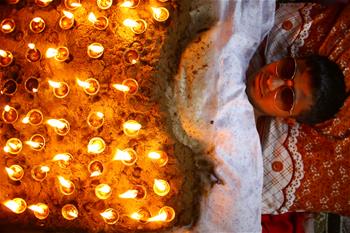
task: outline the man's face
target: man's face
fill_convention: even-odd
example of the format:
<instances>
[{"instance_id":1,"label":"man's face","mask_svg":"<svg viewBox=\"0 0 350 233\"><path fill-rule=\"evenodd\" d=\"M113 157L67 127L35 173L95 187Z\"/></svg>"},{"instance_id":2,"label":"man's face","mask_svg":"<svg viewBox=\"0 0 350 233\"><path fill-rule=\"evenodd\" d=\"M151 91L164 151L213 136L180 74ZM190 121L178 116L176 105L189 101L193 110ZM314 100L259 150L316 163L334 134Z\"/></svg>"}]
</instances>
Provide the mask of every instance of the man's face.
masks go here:
<instances>
[{"instance_id":1,"label":"man's face","mask_svg":"<svg viewBox=\"0 0 350 233\"><path fill-rule=\"evenodd\" d=\"M304 60L295 60L288 58L290 59L282 59L273 63L271 63L265 66L252 76L248 77L247 82L246 90L249 100L256 110L265 115L279 117L295 117L305 110L309 109L313 102L312 97L311 77L308 71L306 64Z\"/></svg>"}]
</instances>

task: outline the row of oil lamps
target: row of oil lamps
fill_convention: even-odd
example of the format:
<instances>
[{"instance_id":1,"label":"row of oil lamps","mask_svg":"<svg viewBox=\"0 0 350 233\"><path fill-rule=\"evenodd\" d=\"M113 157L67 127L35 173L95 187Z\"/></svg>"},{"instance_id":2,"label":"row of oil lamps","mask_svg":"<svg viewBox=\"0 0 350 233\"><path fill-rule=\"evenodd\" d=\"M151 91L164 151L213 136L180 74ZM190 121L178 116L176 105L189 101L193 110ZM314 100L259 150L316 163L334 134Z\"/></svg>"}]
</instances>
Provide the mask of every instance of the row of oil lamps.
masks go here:
<instances>
[{"instance_id":1,"label":"row of oil lamps","mask_svg":"<svg viewBox=\"0 0 350 233\"><path fill-rule=\"evenodd\" d=\"M133 213L132 213L127 216L142 223L157 222L171 222L175 217L175 212L173 208L168 206L164 206L159 210L158 214L152 217L150 211L143 207ZM23 213L27 208L27 204L25 200L21 198L16 198L9 200L5 201L3 204L13 212L17 214ZM49 214L49 208L47 204L41 203L37 203L29 206L28 205L28 209L32 210L36 218L42 220L47 218ZM119 219L119 214L117 210L113 208L108 208L99 214L107 224L116 224ZM61 212L62 216L67 220L75 220L78 216L78 210L76 206L72 204L67 204L62 207Z\"/></svg>"}]
</instances>

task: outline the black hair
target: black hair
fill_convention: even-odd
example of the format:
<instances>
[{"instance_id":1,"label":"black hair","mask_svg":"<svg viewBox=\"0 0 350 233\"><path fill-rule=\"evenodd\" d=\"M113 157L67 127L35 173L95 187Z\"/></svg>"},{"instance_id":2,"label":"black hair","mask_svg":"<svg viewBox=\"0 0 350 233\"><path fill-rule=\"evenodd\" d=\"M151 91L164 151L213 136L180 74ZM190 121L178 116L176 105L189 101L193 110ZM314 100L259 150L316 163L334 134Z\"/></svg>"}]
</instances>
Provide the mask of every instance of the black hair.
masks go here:
<instances>
[{"instance_id":1,"label":"black hair","mask_svg":"<svg viewBox=\"0 0 350 233\"><path fill-rule=\"evenodd\" d=\"M347 96L346 91L344 76L342 72L337 64L331 61L327 57L316 55L312 55L304 58L306 62L307 68L311 76L311 80L313 104L310 108L302 112L297 116L295 117L298 122L303 123L309 124L313 125L327 120L332 118L339 110L342 107Z\"/></svg>"}]
</instances>

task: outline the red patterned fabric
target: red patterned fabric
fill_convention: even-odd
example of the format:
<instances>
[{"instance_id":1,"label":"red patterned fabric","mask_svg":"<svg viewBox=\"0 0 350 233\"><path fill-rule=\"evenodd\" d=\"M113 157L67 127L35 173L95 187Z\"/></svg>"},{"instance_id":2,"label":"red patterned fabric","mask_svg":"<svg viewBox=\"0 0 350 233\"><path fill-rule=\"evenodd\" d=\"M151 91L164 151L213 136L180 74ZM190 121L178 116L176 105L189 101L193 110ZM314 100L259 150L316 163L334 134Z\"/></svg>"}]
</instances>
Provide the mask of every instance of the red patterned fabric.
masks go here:
<instances>
[{"instance_id":1,"label":"red patterned fabric","mask_svg":"<svg viewBox=\"0 0 350 233\"><path fill-rule=\"evenodd\" d=\"M263 229L262 233L304 233L304 226L303 226L305 218L303 213L285 213L287 214L275 215L262 215L262 229Z\"/></svg>"}]
</instances>

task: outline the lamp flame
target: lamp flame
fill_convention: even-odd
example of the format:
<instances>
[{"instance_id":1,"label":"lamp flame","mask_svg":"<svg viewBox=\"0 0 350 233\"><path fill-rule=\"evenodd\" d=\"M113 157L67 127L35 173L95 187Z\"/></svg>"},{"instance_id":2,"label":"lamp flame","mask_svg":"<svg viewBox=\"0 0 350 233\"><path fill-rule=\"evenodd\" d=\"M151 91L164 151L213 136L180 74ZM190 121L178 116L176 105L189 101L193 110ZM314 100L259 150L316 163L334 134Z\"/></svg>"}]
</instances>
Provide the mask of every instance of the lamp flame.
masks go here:
<instances>
[{"instance_id":1,"label":"lamp flame","mask_svg":"<svg viewBox=\"0 0 350 233\"><path fill-rule=\"evenodd\" d=\"M4 108L4 111L9 112L11 109L12 108L8 105L7 104Z\"/></svg>"},{"instance_id":2,"label":"lamp flame","mask_svg":"<svg viewBox=\"0 0 350 233\"><path fill-rule=\"evenodd\" d=\"M138 27L139 25L140 24L136 21L131 19L127 19L123 21L123 24L128 27L135 28L133 27Z\"/></svg>"},{"instance_id":3,"label":"lamp flame","mask_svg":"<svg viewBox=\"0 0 350 233\"><path fill-rule=\"evenodd\" d=\"M40 0L40 2L45 3L50 3L54 0Z\"/></svg>"},{"instance_id":4,"label":"lamp flame","mask_svg":"<svg viewBox=\"0 0 350 233\"><path fill-rule=\"evenodd\" d=\"M89 50L90 50L95 53L102 53L104 50L103 46L98 45L94 44L92 44L88 46Z\"/></svg>"},{"instance_id":5,"label":"lamp flame","mask_svg":"<svg viewBox=\"0 0 350 233\"><path fill-rule=\"evenodd\" d=\"M49 119L47 122L50 126L55 127L59 129L64 129L66 126L67 125L63 122L59 120L55 119Z\"/></svg>"},{"instance_id":6,"label":"lamp flame","mask_svg":"<svg viewBox=\"0 0 350 233\"><path fill-rule=\"evenodd\" d=\"M92 12L90 12L88 16L88 20L93 23L94 23L98 20L97 19L94 13Z\"/></svg>"},{"instance_id":7,"label":"lamp flame","mask_svg":"<svg viewBox=\"0 0 350 233\"><path fill-rule=\"evenodd\" d=\"M71 12L65 11L63 11L63 13L67 18L72 19L74 18L74 16Z\"/></svg>"},{"instance_id":8,"label":"lamp flame","mask_svg":"<svg viewBox=\"0 0 350 233\"><path fill-rule=\"evenodd\" d=\"M5 201L4 204L5 206L15 213L19 214L20 213L24 212L24 211L26 208L26 204L24 200L20 198L14 198L16 199Z\"/></svg>"},{"instance_id":9,"label":"lamp flame","mask_svg":"<svg viewBox=\"0 0 350 233\"><path fill-rule=\"evenodd\" d=\"M20 144L17 144L10 142L9 141L8 146L7 144L4 148L4 151L7 152L11 151L11 149L16 151L17 150L20 148Z\"/></svg>"},{"instance_id":10,"label":"lamp flame","mask_svg":"<svg viewBox=\"0 0 350 233\"><path fill-rule=\"evenodd\" d=\"M45 212L44 208L38 205L32 205L28 206L29 209L40 214L44 214Z\"/></svg>"},{"instance_id":11,"label":"lamp flame","mask_svg":"<svg viewBox=\"0 0 350 233\"><path fill-rule=\"evenodd\" d=\"M14 171L13 169L6 167L5 168L5 169L7 173L9 176L13 176L15 172Z\"/></svg>"},{"instance_id":12,"label":"lamp flame","mask_svg":"<svg viewBox=\"0 0 350 233\"><path fill-rule=\"evenodd\" d=\"M48 81L50 86L54 88L59 88L63 85L59 82L57 82L55 81L50 80Z\"/></svg>"},{"instance_id":13,"label":"lamp flame","mask_svg":"<svg viewBox=\"0 0 350 233\"><path fill-rule=\"evenodd\" d=\"M0 56L2 57L6 57L7 55L6 51L0 49Z\"/></svg>"},{"instance_id":14,"label":"lamp flame","mask_svg":"<svg viewBox=\"0 0 350 233\"><path fill-rule=\"evenodd\" d=\"M71 185L70 181L61 176L58 176L59 181L62 186L68 189L70 189L72 185Z\"/></svg>"},{"instance_id":15,"label":"lamp flame","mask_svg":"<svg viewBox=\"0 0 350 233\"><path fill-rule=\"evenodd\" d=\"M111 187L108 185L103 185L99 187L99 191L105 193L110 193L111 191Z\"/></svg>"},{"instance_id":16,"label":"lamp flame","mask_svg":"<svg viewBox=\"0 0 350 233\"><path fill-rule=\"evenodd\" d=\"M90 176L91 177L96 177L101 175L102 174L101 171L93 171Z\"/></svg>"},{"instance_id":17,"label":"lamp flame","mask_svg":"<svg viewBox=\"0 0 350 233\"><path fill-rule=\"evenodd\" d=\"M51 58L57 56L58 54L58 50L54 48L48 48L46 52L46 56L47 58Z\"/></svg>"},{"instance_id":18,"label":"lamp flame","mask_svg":"<svg viewBox=\"0 0 350 233\"><path fill-rule=\"evenodd\" d=\"M90 88L91 86L92 85L88 82L82 81L78 79L77 80L78 85L86 89Z\"/></svg>"},{"instance_id":19,"label":"lamp flame","mask_svg":"<svg viewBox=\"0 0 350 233\"><path fill-rule=\"evenodd\" d=\"M40 148L42 145L42 143L31 141L26 141L25 143L33 148Z\"/></svg>"},{"instance_id":20,"label":"lamp flame","mask_svg":"<svg viewBox=\"0 0 350 233\"><path fill-rule=\"evenodd\" d=\"M126 128L128 130L133 131L137 131L141 129L141 124L140 124L137 122L132 121L128 121L123 124L124 128Z\"/></svg>"},{"instance_id":21,"label":"lamp flame","mask_svg":"<svg viewBox=\"0 0 350 233\"><path fill-rule=\"evenodd\" d=\"M120 198L131 199L132 199L136 198L138 194L138 190L129 190L119 195Z\"/></svg>"},{"instance_id":22,"label":"lamp flame","mask_svg":"<svg viewBox=\"0 0 350 233\"><path fill-rule=\"evenodd\" d=\"M29 43L28 46L30 49L35 49L35 44L31 43Z\"/></svg>"},{"instance_id":23,"label":"lamp flame","mask_svg":"<svg viewBox=\"0 0 350 233\"><path fill-rule=\"evenodd\" d=\"M136 220L140 220L143 216L139 213L135 212L131 214L130 217L131 218Z\"/></svg>"},{"instance_id":24,"label":"lamp flame","mask_svg":"<svg viewBox=\"0 0 350 233\"><path fill-rule=\"evenodd\" d=\"M128 161L132 160L132 157L128 152L117 149L117 151L113 159L114 160L121 160Z\"/></svg>"},{"instance_id":25,"label":"lamp flame","mask_svg":"<svg viewBox=\"0 0 350 233\"><path fill-rule=\"evenodd\" d=\"M65 154L56 154L53 159L53 161L58 161L62 160L66 162L70 160L71 157L69 155Z\"/></svg>"},{"instance_id":26,"label":"lamp flame","mask_svg":"<svg viewBox=\"0 0 350 233\"><path fill-rule=\"evenodd\" d=\"M164 211L162 211L157 215L148 219L147 221L150 222L161 221L165 221L167 218L167 213Z\"/></svg>"},{"instance_id":27,"label":"lamp flame","mask_svg":"<svg viewBox=\"0 0 350 233\"><path fill-rule=\"evenodd\" d=\"M133 6L133 3L130 1L125 1L119 6L129 8Z\"/></svg>"},{"instance_id":28,"label":"lamp flame","mask_svg":"<svg viewBox=\"0 0 350 233\"><path fill-rule=\"evenodd\" d=\"M149 154L148 152L148 157L152 159L160 159L161 158L161 154L157 152L150 152Z\"/></svg>"},{"instance_id":29,"label":"lamp flame","mask_svg":"<svg viewBox=\"0 0 350 233\"><path fill-rule=\"evenodd\" d=\"M128 87L128 86L120 84L113 84L112 86L118 90L120 91L127 92L131 89Z\"/></svg>"},{"instance_id":30,"label":"lamp flame","mask_svg":"<svg viewBox=\"0 0 350 233\"><path fill-rule=\"evenodd\" d=\"M76 8L81 6L83 6L79 3L74 2L70 4L71 7Z\"/></svg>"},{"instance_id":31,"label":"lamp flame","mask_svg":"<svg viewBox=\"0 0 350 233\"><path fill-rule=\"evenodd\" d=\"M104 218L107 219L111 219L115 216L114 215L112 210L107 210L99 214Z\"/></svg>"},{"instance_id":32,"label":"lamp flame","mask_svg":"<svg viewBox=\"0 0 350 233\"><path fill-rule=\"evenodd\" d=\"M50 170L51 169L47 166L41 166L40 170L43 172L49 172Z\"/></svg>"},{"instance_id":33,"label":"lamp flame","mask_svg":"<svg viewBox=\"0 0 350 233\"><path fill-rule=\"evenodd\" d=\"M2 29L6 30L10 30L11 29L11 25L7 24L4 24L2 27Z\"/></svg>"},{"instance_id":34,"label":"lamp flame","mask_svg":"<svg viewBox=\"0 0 350 233\"><path fill-rule=\"evenodd\" d=\"M151 8L153 12L157 18L160 18L162 13L160 8L155 7L151 7Z\"/></svg>"},{"instance_id":35,"label":"lamp flame","mask_svg":"<svg viewBox=\"0 0 350 233\"><path fill-rule=\"evenodd\" d=\"M22 119L22 123L27 124L29 123L29 117L27 116Z\"/></svg>"}]
</instances>

